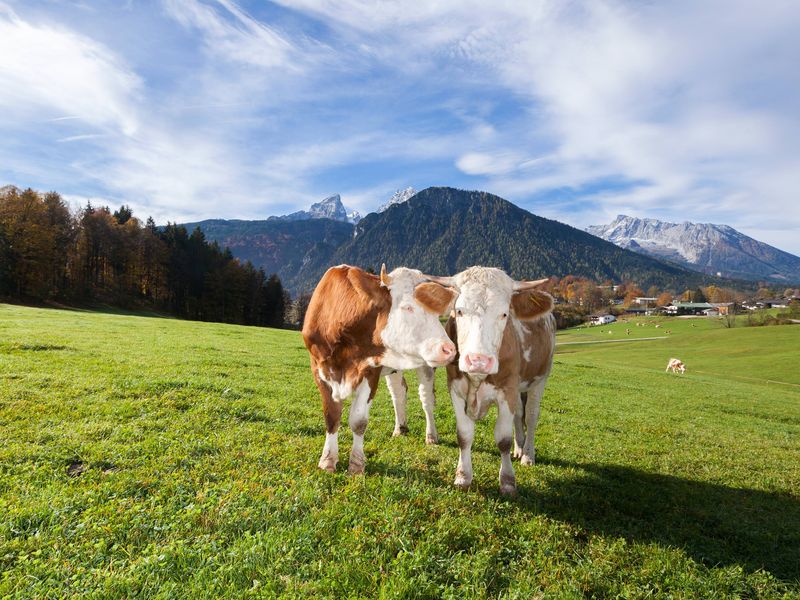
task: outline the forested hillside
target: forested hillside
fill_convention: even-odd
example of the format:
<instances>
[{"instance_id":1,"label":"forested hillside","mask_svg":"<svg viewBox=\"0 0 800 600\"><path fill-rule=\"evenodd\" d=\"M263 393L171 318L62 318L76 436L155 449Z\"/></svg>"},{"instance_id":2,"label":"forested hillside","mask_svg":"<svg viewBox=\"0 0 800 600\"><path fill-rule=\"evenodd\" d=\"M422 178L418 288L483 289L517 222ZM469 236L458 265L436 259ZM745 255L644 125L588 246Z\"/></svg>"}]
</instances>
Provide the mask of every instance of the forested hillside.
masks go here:
<instances>
[{"instance_id":1,"label":"forested hillside","mask_svg":"<svg viewBox=\"0 0 800 600\"><path fill-rule=\"evenodd\" d=\"M253 263L268 273L276 273L287 288L294 289L296 280L305 265L321 263L330 258L337 248L353 237L353 224L322 218L299 220L228 220L216 219L184 224L189 232L199 226L208 240L217 242L221 247L229 248L236 257Z\"/></svg>"},{"instance_id":2,"label":"forested hillside","mask_svg":"<svg viewBox=\"0 0 800 600\"><path fill-rule=\"evenodd\" d=\"M200 228L189 233L184 226L170 225L159 230L151 218L143 225L125 205L113 213L106 207L87 206L73 215L58 193L40 194L30 189L21 191L9 186L0 193L0 298L24 302L56 301L76 304L107 304L120 307L149 308L192 319L273 326L283 325L285 294L278 276L267 277L263 269L257 269L249 262L241 262L215 243L208 243Z\"/></svg>"}]
</instances>

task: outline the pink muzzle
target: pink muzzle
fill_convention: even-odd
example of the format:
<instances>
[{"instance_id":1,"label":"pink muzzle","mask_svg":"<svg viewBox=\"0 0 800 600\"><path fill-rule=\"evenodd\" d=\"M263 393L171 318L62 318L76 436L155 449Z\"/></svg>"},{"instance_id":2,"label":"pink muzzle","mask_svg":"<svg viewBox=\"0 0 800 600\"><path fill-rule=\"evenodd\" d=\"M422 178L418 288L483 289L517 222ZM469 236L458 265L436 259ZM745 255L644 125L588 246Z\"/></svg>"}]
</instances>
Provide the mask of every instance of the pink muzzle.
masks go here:
<instances>
[{"instance_id":1,"label":"pink muzzle","mask_svg":"<svg viewBox=\"0 0 800 600\"><path fill-rule=\"evenodd\" d=\"M448 340L449 341L442 342L434 349L434 353L431 362L437 364L437 366L442 366L451 362L456 354L456 349L455 344Z\"/></svg>"},{"instance_id":2,"label":"pink muzzle","mask_svg":"<svg viewBox=\"0 0 800 600\"><path fill-rule=\"evenodd\" d=\"M464 355L464 361L467 373L489 374L492 372L495 365L495 358L488 355L473 353Z\"/></svg>"}]
</instances>

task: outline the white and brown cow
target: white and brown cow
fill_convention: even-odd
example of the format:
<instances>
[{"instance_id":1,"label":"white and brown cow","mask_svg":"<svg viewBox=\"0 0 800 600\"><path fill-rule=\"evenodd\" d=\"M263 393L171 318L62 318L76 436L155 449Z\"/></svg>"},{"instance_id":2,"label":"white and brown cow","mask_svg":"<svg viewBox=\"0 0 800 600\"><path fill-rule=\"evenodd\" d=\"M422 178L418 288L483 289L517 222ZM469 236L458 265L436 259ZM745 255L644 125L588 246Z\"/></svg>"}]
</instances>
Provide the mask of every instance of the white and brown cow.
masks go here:
<instances>
[{"instance_id":1,"label":"white and brown cow","mask_svg":"<svg viewBox=\"0 0 800 600\"><path fill-rule=\"evenodd\" d=\"M684 363L679 359L675 358L671 358L668 363L667 367L664 372L667 372L671 369L674 374L679 370L681 374L685 373L686 368Z\"/></svg>"},{"instance_id":2,"label":"white and brown cow","mask_svg":"<svg viewBox=\"0 0 800 600\"><path fill-rule=\"evenodd\" d=\"M452 315L445 327L450 338L457 341L458 361L447 365L448 384L455 413L460 454L454 483L461 488L469 488L473 475L471 457L475 421L483 418L492 404L496 404L498 409L494 437L501 454L500 491L504 494L513 494L516 490L515 476L511 461L511 446L515 443L515 455L520 456L522 464L533 464L535 457L534 434L539 415L541 398L551 368L555 344L555 319L552 314L553 302L551 295L533 289L546 281L515 281L499 268L472 267L451 278L436 278L441 282L453 285L459 292ZM511 436L516 425L516 438Z\"/></svg>"},{"instance_id":3,"label":"white and brown cow","mask_svg":"<svg viewBox=\"0 0 800 600\"><path fill-rule=\"evenodd\" d=\"M399 267L387 275L384 266L379 278L353 266L341 265L328 270L318 284L312 296L304 321L303 338L310 355L311 369L321 395L326 427L326 440L318 467L333 472L338 461L338 432L344 400L353 395L348 421L354 436L348 470L352 473L363 473L365 465L363 438L367 426L369 409L383 371L419 368L424 365L432 367L445 365L455 357L455 346L447 336L438 318L451 304L455 292L442 285L432 282L419 271Z\"/></svg>"}]
</instances>

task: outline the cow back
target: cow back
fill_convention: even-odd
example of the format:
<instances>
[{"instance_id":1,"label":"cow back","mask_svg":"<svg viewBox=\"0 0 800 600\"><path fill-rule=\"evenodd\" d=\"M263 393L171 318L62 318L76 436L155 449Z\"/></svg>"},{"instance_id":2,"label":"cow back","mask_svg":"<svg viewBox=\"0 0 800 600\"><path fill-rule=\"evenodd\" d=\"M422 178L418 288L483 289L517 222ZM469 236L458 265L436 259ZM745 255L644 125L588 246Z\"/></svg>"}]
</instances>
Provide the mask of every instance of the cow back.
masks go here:
<instances>
[{"instance_id":1,"label":"cow back","mask_svg":"<svg viewBox=\"0 0 800 600\"><path fill-rule=\"evenodd\" d=\"M342 265L328 270L318 284L312 296L305 318L302 332L304 341L313 361L335 376L337 372L345 371L372 357L380 357L385 350L380 340L380 332L385 327L391 302L389 291L380 285L379 278L356 267Z\"/></svg>"}]
</instances>

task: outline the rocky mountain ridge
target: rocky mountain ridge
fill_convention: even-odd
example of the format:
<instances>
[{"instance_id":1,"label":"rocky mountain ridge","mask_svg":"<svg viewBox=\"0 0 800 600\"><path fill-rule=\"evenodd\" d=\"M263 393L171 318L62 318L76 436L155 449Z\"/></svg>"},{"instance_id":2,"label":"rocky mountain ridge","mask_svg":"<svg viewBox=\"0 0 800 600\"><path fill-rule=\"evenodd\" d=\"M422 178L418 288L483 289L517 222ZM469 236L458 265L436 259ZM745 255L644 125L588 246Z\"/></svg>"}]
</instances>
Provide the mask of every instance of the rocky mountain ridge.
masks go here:
<instances>
[{"instance_id":1,"label":"rocky mountain ridge","mask_svg":"<svg viewBox=\"0 0 800 600\"><path fill-rule=\"evenodd\" d=\"M674 223L651 219L619 215L610 224L587 227L586 231L626 249L663 260L667 260L707 274L746 279L755 281L800 282L800 258L752 238L727 225L688 222Z\"/></svg>"}]
</instances>

